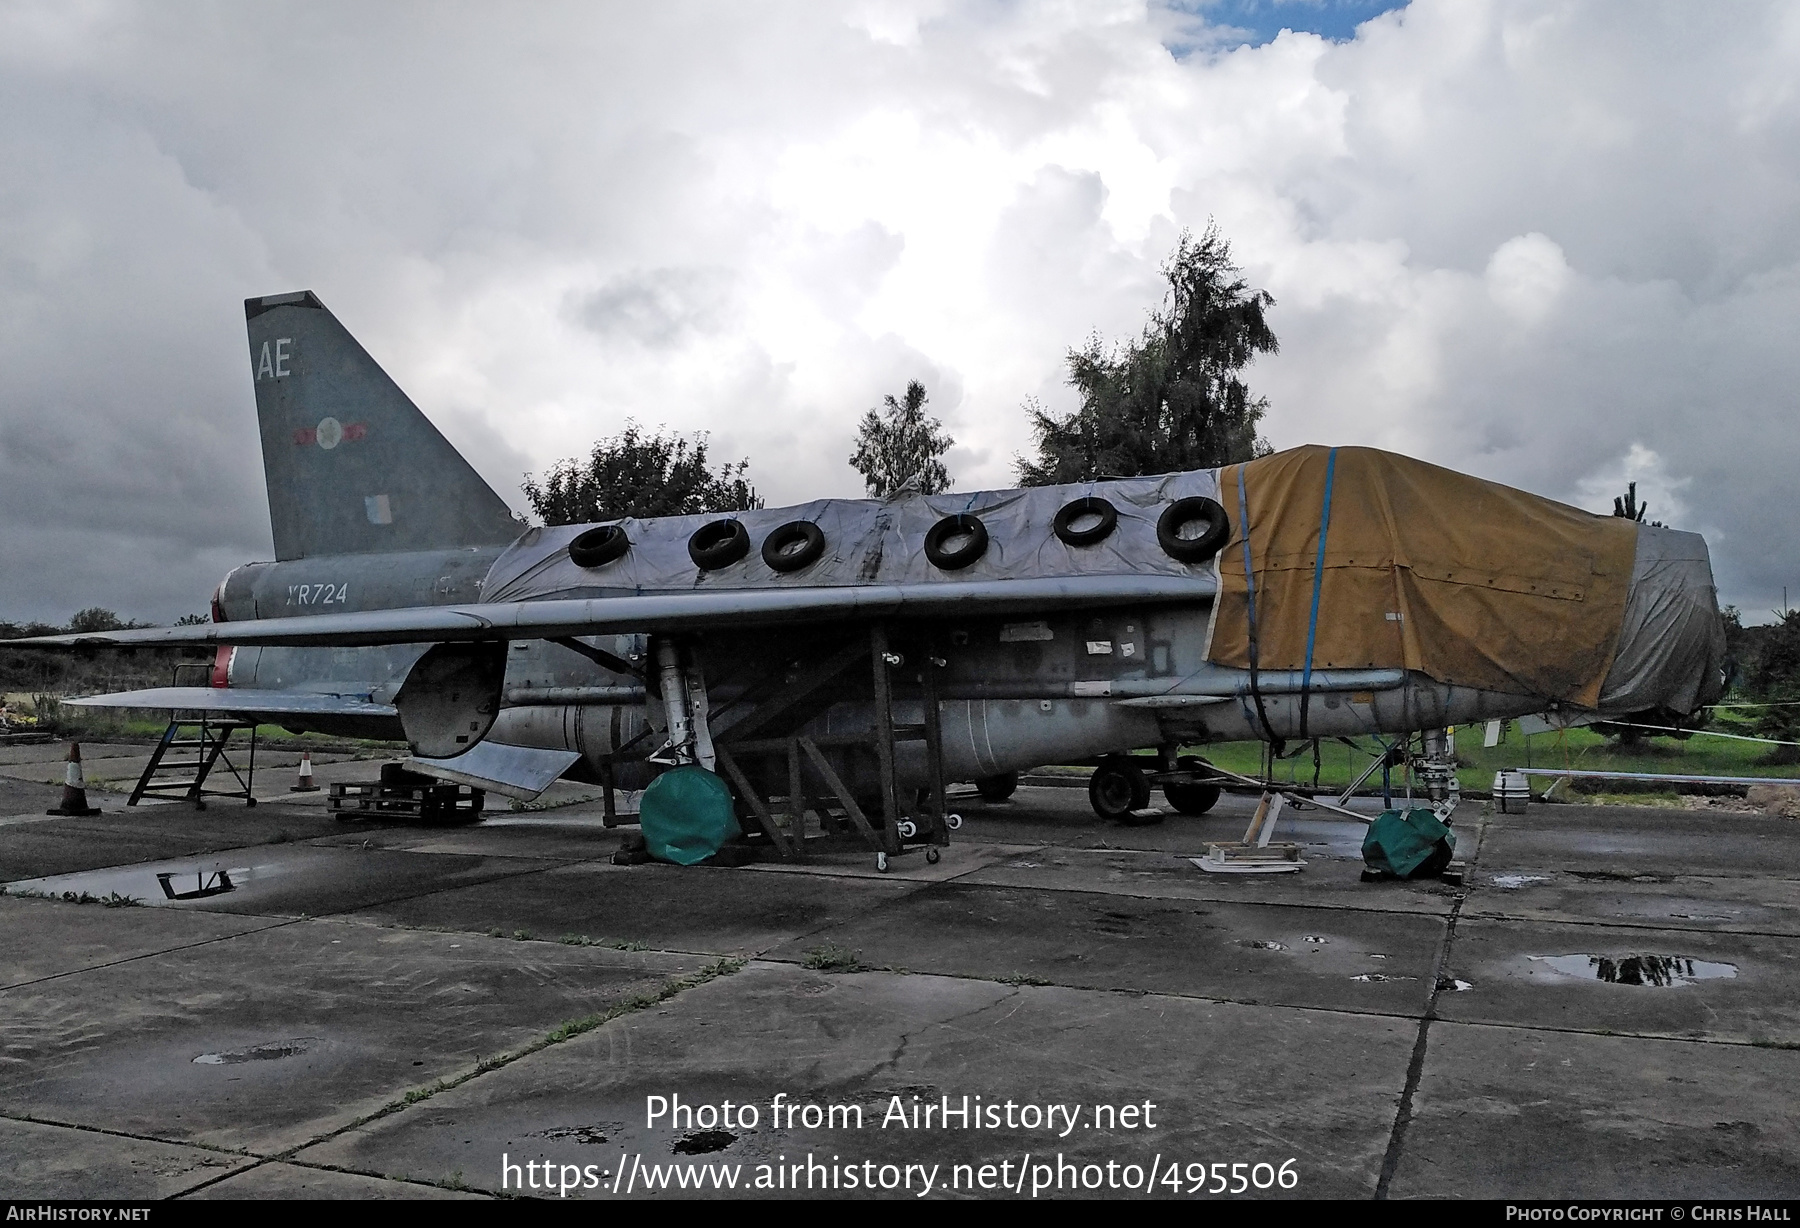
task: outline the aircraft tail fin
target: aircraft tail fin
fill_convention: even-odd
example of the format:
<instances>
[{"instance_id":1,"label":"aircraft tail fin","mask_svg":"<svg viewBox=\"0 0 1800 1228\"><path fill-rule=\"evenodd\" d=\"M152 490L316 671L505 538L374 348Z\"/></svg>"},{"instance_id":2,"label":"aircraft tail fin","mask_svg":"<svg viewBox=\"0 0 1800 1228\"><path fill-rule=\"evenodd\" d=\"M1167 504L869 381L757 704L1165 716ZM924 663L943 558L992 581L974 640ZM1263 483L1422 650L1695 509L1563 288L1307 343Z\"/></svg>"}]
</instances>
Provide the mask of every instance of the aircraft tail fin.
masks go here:
<instances>
[{"instance_id":1,"label":"aircraft tail fin","mask_svg":"<svg viewBox=\"0 0 1800 1228\"><path fill-rule=\"evenodd\" d=\"M302 291L245 300L248 334L276 558L284 560L334 554L446 549L511 542L526 527L312 292Z\"/></svg>"}]
</instances>

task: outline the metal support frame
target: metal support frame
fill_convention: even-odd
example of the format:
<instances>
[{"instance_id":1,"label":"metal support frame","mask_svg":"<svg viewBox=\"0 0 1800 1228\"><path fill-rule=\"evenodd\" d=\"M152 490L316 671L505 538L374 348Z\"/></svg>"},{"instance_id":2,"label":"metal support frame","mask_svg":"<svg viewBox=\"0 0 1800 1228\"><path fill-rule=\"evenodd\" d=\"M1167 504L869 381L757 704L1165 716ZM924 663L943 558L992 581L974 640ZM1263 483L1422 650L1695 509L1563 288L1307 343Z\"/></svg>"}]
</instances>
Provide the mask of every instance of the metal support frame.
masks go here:
<instances>
[{"instance_id":1,"label":"metal support frame","mask_svg":"<svg viewBox=\"0 0 1800 1228\"><path fill-rule=\"evenodd\" d=\"M803 737L795 739L799 746L813 762L829 790L834 794L854 825L871 847L881 848L881 842L868 819L856 802L851 792L830 764L827 758L813 740Z\"/></svg>"},{"instance_id":2,"label":"metal support frame","mask_svg":"<svg viewBox=\"0 0 1800 1228\"><path fill-rule=\"evenodd\" d=\"M791 834L783 831L763 798L759 795L726 747L715 747L717 765L736 788L741 798L750 808L784 860L805 860L804 837L800 824L796 823Z\"/></svg>"},{"instance_id":3,"label":"metal support frame","mask_svg":"<svg viewBox=\"0 0 1800 1228\"><path fill-rule=\"evenodd\" d=\"M923 726L898 726L894 719L894 670L908 663L897 651L889 626L877 623L826 656L801 668L784 688L751 707L738 721L714 734L719 766L783 859L806 859L807 764L824 786L825 797L815 803L822 835L832 834L835 808L875 854L880 868L910 845L948 845L947 801L944 784L941 715L929 636L919 636L918 677L924 711ZM869 748L870 734L804 736L796 730L781 736L755 737L785 715L802 727L810 716L803 708L806 699L867 657L874 719L873 739L880 793L880 827L867 814L825 754L825 748ZM896 743L922 739L932 781L925 806L908 805L898 778ZM746 756L765 756L770 762L766 781L786 776L787 804L779 816L740 764Z\"/></svg>"}]
</instances>

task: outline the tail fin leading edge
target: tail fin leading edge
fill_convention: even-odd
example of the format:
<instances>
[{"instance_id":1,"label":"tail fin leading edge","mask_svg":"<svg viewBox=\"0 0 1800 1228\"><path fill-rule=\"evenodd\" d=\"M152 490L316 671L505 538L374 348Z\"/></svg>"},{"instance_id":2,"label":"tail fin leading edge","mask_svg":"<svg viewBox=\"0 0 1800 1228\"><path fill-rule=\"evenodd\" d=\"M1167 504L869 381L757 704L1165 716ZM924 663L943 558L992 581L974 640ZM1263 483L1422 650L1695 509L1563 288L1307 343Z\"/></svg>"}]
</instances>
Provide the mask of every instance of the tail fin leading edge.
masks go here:
<instances>
[{"instance_id":1,"label":"tail fin leading edge","mask_svg":"<svg viewBox=\"0 0 1800 1228\"><path fill-rule=\"evenodd\" d=\"M526 527L310 290L246 300L250 353L277 561L333 554L444 549L509 543Z\"/></svg>"}]
</instances>

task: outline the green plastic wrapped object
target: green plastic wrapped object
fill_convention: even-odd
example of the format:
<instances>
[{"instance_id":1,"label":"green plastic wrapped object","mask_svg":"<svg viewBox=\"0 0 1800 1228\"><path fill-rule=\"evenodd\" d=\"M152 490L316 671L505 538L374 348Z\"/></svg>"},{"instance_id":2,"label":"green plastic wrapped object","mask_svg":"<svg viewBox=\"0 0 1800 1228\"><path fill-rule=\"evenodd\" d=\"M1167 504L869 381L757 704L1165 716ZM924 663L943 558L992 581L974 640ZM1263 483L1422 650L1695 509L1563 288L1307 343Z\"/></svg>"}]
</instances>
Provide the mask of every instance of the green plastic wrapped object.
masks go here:
<instances>
[{"instance_id":1,"label":"green plastic wrapped object","mask_svg":"<svg viewBox=\"0 0 1800 1228\"><path fill-rule=\"evenodd\" d=\"M1440 873L1454 856L1455 833L1428 808L1415 808L1408 811L1389 810L1382 813L1368 828L1363 845L1363 854L1369 869L1399 878L1429 877Z\"/></svg>"},{"instance_id":2,"label":"green plastic wrapped object","mask_svg":"<svg viewBox=\"0 0 1800 1228\"><path fill-rule=\"evenodd\" d=\"M697 765L684 765L659 775L644 792L640 804L640 826L647 850L654 859L681 865L692 865L716 854L725 843L740 834L731 793L721 777Z\"/></svg>"}]
</instances>

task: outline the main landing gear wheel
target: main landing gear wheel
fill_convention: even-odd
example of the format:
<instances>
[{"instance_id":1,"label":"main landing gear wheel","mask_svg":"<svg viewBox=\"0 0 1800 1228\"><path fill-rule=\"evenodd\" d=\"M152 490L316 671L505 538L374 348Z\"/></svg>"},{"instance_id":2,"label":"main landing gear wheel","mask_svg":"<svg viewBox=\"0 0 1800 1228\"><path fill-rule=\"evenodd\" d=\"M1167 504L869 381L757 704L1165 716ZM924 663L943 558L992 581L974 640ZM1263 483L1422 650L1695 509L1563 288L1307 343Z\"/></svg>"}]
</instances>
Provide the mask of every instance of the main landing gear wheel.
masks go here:
<instances>
[{"instance_id":1,"label":"main landing gear wheel","mask_svg":"<svg viewBox=\"0 0 1800 1228\"><path fill-rule=\"evenodd\" d=\"M1018 772L1007 772L991 776L976 779L974 783L980 797L987 802L1000 802L1009 799L1014 793L1018 785Z\"/></svg>"},{"instance_id":2,"label":"main landing gear wheel","mask_svg":"<svg viewBox=\"0 0 1800 1228\"><path fill-rule=\"evenodd\" d=\"M961 815L956 813L951 813L946 816L946 825L950 831L955 831L960 830L963 825L963 819Z\"/></svg>"},{"instance_id":3,"label":"main landing gear wheel","mask_svg":"<svg viewBox=\"0 0 1800 1228\"><path fill-rule=\"evenodd\" d=\"M1132 825L1145 821L1135 819L1132 812L1146 808L1150 801L1151 787L1143 771L1128 756L1109 756L1101 761L1090 780L1089 791L1090 802L1096 814L1101 818Z\"/></svg>"},{"instance_id":4,"label":"main landing gear wheel","mask_svg":"<svg viewBox=\"0 0 1800 1228\"><path fill-rule=\"evenodd\" d=\"M1205 814L1215 806L1221 795L1221 788L1216 784L1192 784L1167 784L1163 786L1164 796L1172 807L1183 815L1196 816ZM1176 769L1185 772L1207 772L1211 765L1205 760L1197 756L1182 756L1176 762Z\"/></svg>"}]
</instances>

